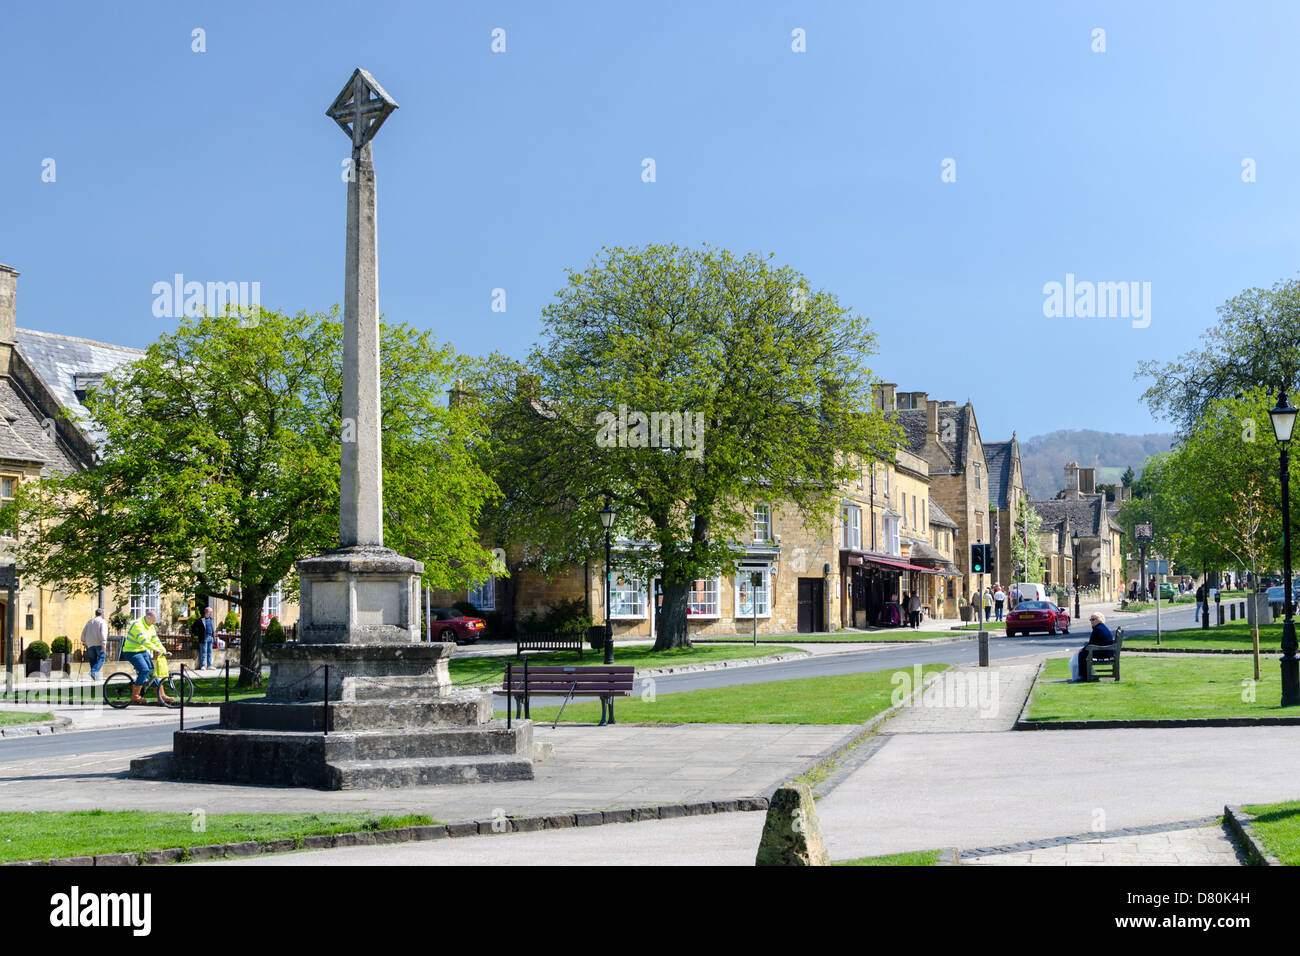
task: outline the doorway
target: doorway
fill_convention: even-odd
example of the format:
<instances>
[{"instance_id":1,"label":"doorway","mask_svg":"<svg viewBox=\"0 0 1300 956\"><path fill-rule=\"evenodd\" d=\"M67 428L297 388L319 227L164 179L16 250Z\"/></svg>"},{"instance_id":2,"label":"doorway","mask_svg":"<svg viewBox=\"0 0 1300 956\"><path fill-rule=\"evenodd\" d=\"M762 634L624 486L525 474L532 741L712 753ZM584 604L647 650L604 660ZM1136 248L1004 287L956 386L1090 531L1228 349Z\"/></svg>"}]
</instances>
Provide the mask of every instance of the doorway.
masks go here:
<instances>
[{"instance_id":1,"label":"doorway","mask_svg":"<svg viewBox=\"0 0 1300 956\"><path fill-rule=\"evenodd\" d=\"M824 631L825 583L822 578L798 578L798 596L797 633L814 633Z\"/></svg>"}]
</instances>

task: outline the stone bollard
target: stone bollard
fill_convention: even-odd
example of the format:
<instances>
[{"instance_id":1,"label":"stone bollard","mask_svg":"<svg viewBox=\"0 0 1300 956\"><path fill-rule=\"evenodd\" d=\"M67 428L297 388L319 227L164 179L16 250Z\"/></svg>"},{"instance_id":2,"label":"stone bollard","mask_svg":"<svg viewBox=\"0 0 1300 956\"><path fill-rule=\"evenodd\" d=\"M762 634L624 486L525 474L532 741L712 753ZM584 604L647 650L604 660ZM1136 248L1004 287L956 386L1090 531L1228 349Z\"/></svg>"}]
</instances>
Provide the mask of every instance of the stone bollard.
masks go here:
<instances>
[{"instance_id":1,"label":"stone bollard","mask_svg":"<svg viewBox=\"0 0 1300 956\"><path fill-rule=\"evenodd\" d=\"M1217 624L1221 626L1225 623L1224 609L1223 609L1222 605L1216 605L1217 611Z\"/></svg>"},{"instance_id":2,"label":"stone bollard","mask_svg":"<svg viewBox=\"0 0 1300 956\"><path fill-rule=\"evenodd\" d=\"M830 862L822 836L812 792L806 784L790 782L777 789L771 798L756 858L756 866L827 866Z\"/></svg>"},{"instance_id":3,"label":"stone bollard","mask_svg":"<svg viewBox=\"0 0 1300 956\"><path fill-rule=\"evenodd\" d=\"M1237 617L1237 607L1235 603L1229 603L1228 607L1229 611L1229 621L1235 621Z\"/></svg>"},{"instance_id":4,"label":"stone bollard","mask_svg":"<svg viewBox=\"0 0 1300 956\"><path fill-rule=\"evenodd\" d=\"M982 630L978 632L978 667L989 667L989 632Z\"/></svg>"}]
</instances>

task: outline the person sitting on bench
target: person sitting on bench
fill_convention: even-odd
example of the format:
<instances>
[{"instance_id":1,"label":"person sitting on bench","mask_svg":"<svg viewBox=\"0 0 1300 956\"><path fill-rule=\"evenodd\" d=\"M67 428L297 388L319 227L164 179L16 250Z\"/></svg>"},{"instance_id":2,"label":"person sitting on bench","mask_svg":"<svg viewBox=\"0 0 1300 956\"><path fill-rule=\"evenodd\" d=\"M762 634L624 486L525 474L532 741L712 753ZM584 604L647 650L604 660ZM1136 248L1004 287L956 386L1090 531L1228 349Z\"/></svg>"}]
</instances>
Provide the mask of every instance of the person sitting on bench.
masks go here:
<instances>
[{"instance_id":1,"label":"person sitting on bench","mask_svg":"<svg viewBox=\"0 0 1300 956\"><path fill-rule=\"evenodd\" d=\"M1114 636L1105 623L1105 616L1101 613L1094 613L1089 617L1092 630L1087 644L1098 646L1108 646L1114 644ZM1086 646L1070 658L1071 682L1087 682L1090 677L1087 667Z\"/></svg>"}]
</instances>

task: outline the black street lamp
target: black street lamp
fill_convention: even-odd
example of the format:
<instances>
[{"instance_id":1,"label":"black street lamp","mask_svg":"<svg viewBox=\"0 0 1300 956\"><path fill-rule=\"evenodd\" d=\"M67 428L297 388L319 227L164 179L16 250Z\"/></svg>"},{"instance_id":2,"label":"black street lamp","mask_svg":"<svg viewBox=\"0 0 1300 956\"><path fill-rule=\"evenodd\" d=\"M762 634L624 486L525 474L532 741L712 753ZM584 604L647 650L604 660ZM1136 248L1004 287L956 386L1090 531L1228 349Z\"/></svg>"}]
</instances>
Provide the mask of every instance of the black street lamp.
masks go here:
<instances>
[{"instance_id":1,"label":"black street lamp","mask_svg":"<svg viewBox=\"0 0 1300 956\"><path fill-rule=\"evenodd\" d=\"M1282 687L1281 706L1294 706L1300 703L1300 662L1297 658L1297 640L1293 618L1292 567L1290 539L1289 472L1289 446L1298 411L1290 405L1286 394L1283 390L1279 395L1277 406L1269 411L1274 433L1280 448L1280 467L1282 506L1284 569L1284 606L1285 614L1281 644L1283 655L1280 662Z\"/></svg>"},{"instance_id":2,"label":"black street lamp","mask_svg":"<svg viewBox=\"0 0 1300 956\"><path fill-rule=\"evenodd\" d=\"M610 617L610 594L612 578L611 569L611 550L610 535L615 516L615 512L607 495L604 507L598 512L605 532L605 621L604 664L609 665L614 664L612 634L612 627Z\"/></svg>"},{"instance_id":3,"label":"black street lamp","mask_svg":"<svg viewBox=\"0 0 1300 956\"><path fill-rule=\"evenodd\" d=\"M1077 621L1081 616L1080 612L1079 589L1079 572L1078 568L1079 560L1079 556L1080 536L1076 528L1072 533L1074 593L1075 601L1074 617Z\"/></svg>"}]
</instances>

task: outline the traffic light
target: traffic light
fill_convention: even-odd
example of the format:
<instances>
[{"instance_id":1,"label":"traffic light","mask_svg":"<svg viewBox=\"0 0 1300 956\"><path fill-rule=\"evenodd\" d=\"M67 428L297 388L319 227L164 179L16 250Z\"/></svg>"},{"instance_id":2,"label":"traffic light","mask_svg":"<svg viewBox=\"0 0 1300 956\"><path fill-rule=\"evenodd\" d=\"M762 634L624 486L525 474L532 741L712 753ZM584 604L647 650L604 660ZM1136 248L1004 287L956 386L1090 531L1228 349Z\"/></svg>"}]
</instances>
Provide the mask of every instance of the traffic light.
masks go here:
<instances>
[{"instance_id":1,"label":"traffic light","mask_svg":"<svg viewBox=\"0 0 1300 956\"><path fill-rule=\"evenodd\" d=\"M971 544L971 573L985 573L986 569L988 545L984 544Z\"/></svg>"}]
</instances>

